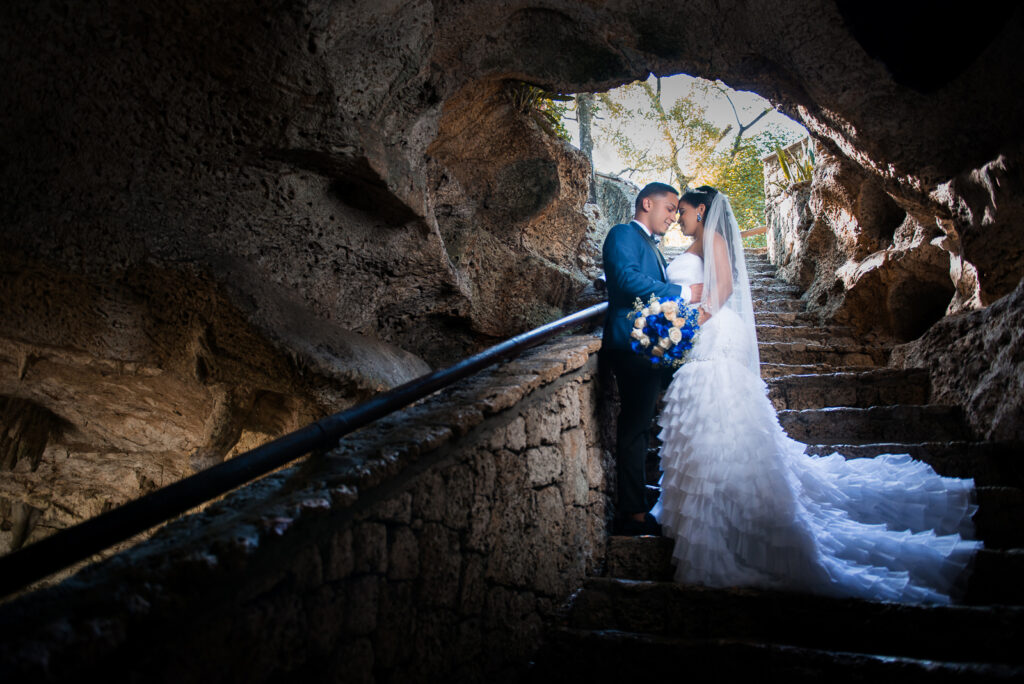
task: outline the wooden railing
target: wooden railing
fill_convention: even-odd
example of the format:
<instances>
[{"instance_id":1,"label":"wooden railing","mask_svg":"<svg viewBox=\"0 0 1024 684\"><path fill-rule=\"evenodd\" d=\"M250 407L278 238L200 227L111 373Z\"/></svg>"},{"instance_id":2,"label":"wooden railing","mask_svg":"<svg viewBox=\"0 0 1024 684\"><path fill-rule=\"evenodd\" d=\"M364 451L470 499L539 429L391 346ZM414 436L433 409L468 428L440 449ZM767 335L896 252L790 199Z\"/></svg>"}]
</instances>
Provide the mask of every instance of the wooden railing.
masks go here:
<instances>
[{"instance_id":1,"label":"wooden railing","mask_svg":"<svg viewBox=\"0 0 1024 684\"><path fill-rule=\"evenodd\" d=\"M765 225L760 227L740 232L741 238L745 238L765 234L767 230L767 225Z\"/></svg>"}]
</instances>

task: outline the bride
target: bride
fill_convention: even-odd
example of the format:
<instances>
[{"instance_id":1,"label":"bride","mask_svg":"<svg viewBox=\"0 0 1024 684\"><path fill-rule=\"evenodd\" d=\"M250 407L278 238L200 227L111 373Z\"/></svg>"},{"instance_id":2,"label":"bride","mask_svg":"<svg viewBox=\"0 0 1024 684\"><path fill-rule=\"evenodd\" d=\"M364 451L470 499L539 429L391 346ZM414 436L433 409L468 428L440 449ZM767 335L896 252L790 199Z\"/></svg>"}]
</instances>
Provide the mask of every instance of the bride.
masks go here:
<instances>
[{"instance_id":1,"label":"bride","mask_svg":"<svg viewBox=\"0 0 1024 684\"><path fill-rule=\"evenodd\" d=\"M971 541L974 481L938 476L929 466L904 454L846 460L839 454L817 457L804 454L804 445L789 438L781 428L761 377L749 282L739 232L728 198L706 185L681 196L678 222L695 243L668 266L667 277L676 284L704 283L700 312L701 330L686 363L675 374L666 393L661 425L662 495L653 512L665 535L675 540L673 555L676 581L715 587L752 586L888 601L947 603L981 543Z\"/></svg>"}]
</instances>

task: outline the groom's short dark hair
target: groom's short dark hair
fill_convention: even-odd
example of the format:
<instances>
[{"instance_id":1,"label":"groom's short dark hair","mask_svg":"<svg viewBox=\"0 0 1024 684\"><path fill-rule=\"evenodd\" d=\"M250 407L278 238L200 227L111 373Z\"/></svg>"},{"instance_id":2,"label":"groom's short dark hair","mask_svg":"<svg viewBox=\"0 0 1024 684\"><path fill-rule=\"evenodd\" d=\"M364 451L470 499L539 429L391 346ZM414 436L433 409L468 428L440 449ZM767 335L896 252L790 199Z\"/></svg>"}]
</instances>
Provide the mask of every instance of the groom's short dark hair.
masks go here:
<instances>
[{"instance_id":1,"label":"groom's short dark hair","mask_svg":"<svg viewBox=\"0 0 1024 684\"><path fill-rule=\"evenodd\" d=\"M635 204L635 211L639 212L643 210L643 200L648 197L656 197L671 193L678 196L679 192L673 186L663 183L657 182L653 182L648 184L641 190L636 199Z\"/></svg>"}]
</instances>

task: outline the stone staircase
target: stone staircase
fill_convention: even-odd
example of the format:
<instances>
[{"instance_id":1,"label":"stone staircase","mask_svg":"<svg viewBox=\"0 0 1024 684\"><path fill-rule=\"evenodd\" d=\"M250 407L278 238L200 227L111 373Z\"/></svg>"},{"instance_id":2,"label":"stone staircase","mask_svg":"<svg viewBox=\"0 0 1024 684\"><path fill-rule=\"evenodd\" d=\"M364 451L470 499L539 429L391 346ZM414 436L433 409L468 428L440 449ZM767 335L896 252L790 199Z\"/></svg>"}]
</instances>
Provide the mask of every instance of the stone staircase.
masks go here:
<instances>
[{"instance_id":1,"label":"stone staircase","mask_svg":"<svg viewBox=\"0 0 1024 684\"><path fill-rule=\"evenodd\" d=\"M974 441L957 407L930 404L927 372L885 368L889 350L883 341L857 338L849 328L821 326L801 308L798 289L777 280L762 250L747 251L764 379L783 428L815 455L838 451L849 458L908 452L947 476L974 477L978 488L977 534L987 547L979 554L961 606L915 606L749 589L713 589L672 583L671 541L654 537L610 537L604 576L589 577L567 607L561 624L550 625L546 642L530 670L531 681L621 681L662 677L726 681L777 676L792 681L864 682L891 679L910 682L983 681L1024 678L1024 470L1016 446ZM653 494L660 474L655 448L649 464Z\"/></svg>"}]
</instances>

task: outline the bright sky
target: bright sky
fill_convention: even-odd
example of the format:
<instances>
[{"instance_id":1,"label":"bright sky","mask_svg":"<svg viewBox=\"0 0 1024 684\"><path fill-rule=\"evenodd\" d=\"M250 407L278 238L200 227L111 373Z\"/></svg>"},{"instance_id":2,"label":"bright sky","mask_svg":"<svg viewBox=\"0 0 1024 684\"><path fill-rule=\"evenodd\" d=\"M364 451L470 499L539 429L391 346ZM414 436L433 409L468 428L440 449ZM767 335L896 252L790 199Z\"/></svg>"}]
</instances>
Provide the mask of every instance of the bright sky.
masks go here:
<instances>
[{"instance_id":1,"label":"bright sky","mask_svg":"<svg viewBox=\"0 0 1024 684\"><path fill-rule=\"evenodd\" d=\"M605 173L617 173L628 166L608 143L601 142L598 130L604 121L597 119L594 123L594 162L596 170ZM744 125L750 121L771 104L757 93L728 89ZM733 111L726 97L712 88L706 108L706 115L711 122L720 128L732 123L734 132L737 128ZM794 134L794 138L806 136L807 132L800 124L773 110L745 133L745 137L755 135L773 124ZM667 106L689 91L694 82L703 79L681 74L662 79L663 99ZM667 178L643 177L639 174L634 174L629 179L641 186L651 181L667 181ZM658 144L650 131L637 129L634 140L645 139L650 144ZM566 121L566 126L572 136L572 143L578 147L578 124L574 121ZM731 134L723 141L723 145L730 144L735 136Z\"/></svg>"}]
</instances>

